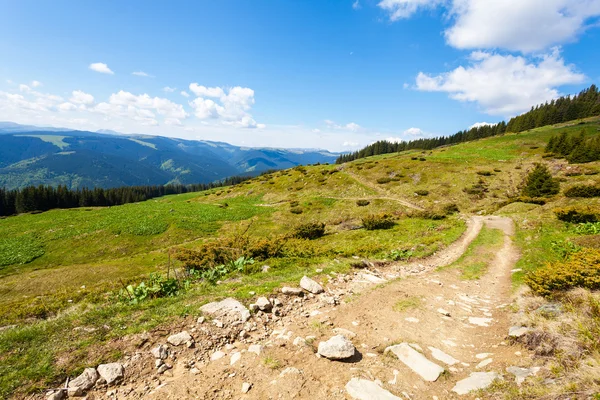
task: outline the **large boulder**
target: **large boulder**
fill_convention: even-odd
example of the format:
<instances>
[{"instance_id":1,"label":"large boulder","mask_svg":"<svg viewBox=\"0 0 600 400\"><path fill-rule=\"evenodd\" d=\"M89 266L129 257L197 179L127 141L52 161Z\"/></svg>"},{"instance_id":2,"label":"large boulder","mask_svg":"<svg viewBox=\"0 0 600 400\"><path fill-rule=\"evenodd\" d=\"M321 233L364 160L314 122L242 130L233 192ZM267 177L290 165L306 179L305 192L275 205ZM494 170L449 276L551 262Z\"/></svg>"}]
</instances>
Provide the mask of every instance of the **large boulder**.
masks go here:
<instances>
[{"instance_id":1,"label":"large boulder","mask_svg":"<svg viewBox=\"0 0 600 400\"><path fill-rule=\"evenodd\" d=\"M98 372L93 368L86 368L78 377L70 381L68 385L69 388L80 388L84 392L90 389L94 386L96 382L99 378Z\"/></svg>"},{"instance_id":2,"label":"large boulder","mask_svg":"<svg viewBox=\"0 0 600 400\"><path fill-rule=\"evenodd\" d=\"M309 292L314 294L318 294L324 292L324 290L322 286L315 281L311 279L306 276L304 276L301 280L300 282L300 286L305 290Z\"/></svg>"},{"instance_id":3,"label":"large boulder","mask_svg":"<svg viewBox=\"0 0 600 400\"><path fill-rule=\"evenodd\" d=\"M122 364L118 363L110 363L108 364L102 364L97 367L97 371L99 374L106 382L109 385L116 382L120 380L124 377L124 368Z\"/></svg>"},{"instance_id":4,"label":"large boulder","mask_svg":"<svg viewBox=\"0 0 600 400\"><path fill-rule=\"evenodd\" d=\"M356 349L352 343L342 335L337 335L324 342L320 342L318 348L318 354L326 358L333 360L338 360L347 359L353 357L355 354Z\"/></svg>"},{"instance_id":5,"label":"large boulder","mask_svg":"<svg viewBox=\"0 0 600 400\"><path fill-rule=\"evenodd\" d=\"M167 342L174 346L178 346L193 341L193 340L192 336L186 331L184 331L177 334L172 335L167 338Z\"/></svg>"},{"instance_id":6,"label":"large boulder","mask_svg":"<svg viewBox=\"0 0 600 400\"><path fill-rule=\"evenodd\" d=\"M232 298L227 298L221 301L209 303L201 307L200 309L203 313L212 317L228 323L245 323L250 317L250 311L242 304L238 301Z\"/></svg>"}]
</instances>

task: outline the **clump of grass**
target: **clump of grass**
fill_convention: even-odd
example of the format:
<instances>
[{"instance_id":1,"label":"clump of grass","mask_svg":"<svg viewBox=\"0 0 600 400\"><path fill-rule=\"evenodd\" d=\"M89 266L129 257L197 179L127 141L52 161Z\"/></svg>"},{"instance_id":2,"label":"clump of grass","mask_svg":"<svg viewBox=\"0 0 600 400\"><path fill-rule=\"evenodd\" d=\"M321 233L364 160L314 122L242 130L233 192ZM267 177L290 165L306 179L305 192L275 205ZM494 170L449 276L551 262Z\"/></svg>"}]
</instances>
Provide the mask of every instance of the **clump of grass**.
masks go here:
<instances>
[{"instance_id":1,"label":"clump of grass","mask_svg":"<svg viewBox=\"0 0 600 400\"><path fill-rule=\"evenodd\" d=\"M290 210L291 213L294 214L301 214L303 213L303 209L299 207L292 207Z\"/></svg>"},{"instance_id":2,"label":"clump of grass","mask_svg":"<svg viewBox=\"0 0 600 400\"><path fill-rule=\"evenodd\" d=\"M361 207L368 206L370 203L370 201L366 200L357 200L356 202L357 206Z\"/></svg>"},{"instance_id":3,"label":"clump of grass","mask_svg":"<svg viewBox=\"0 0 600 400\"><path fill-rule=\"evenodd\" d=\"M281 362L273 357L269 356L268 356L263 359L263 364L270 369L274 370L282 368L281 367Z\"/></svg>"},{"instance_id":4,"label":"clump of grass","mask_svg":"<svg viewBox=\"0 0 600 400\"><path fill-rule=\"evenodd\" d=\"M421 298L415 296L411 296L400 300L395 303L393 307L393 310L399 312L403 312L411 309L418 308L421 304Z\"/></svg>"},{"instance_id":5,"label":"clump of grass","mask_svg":"<svg viewBox=\"0 0 600 400\"><path fill-rule=\"evenodd\" d=\"M429 192L428 190L424 190L420 189L422 190L416 190L415 193L416 194L419 196L426 196L430 193Z\"/></svg>"},{"instance_id":6,"label":"clump of grass","mask_svg":"<svg viewBox=\"0 0 600 400\"><path fill-rule=\"evenodd\" d=\"M391 217L387 214L380 214L376 215L368 215L362 218L362 223L363 227L367 230L373 230L388 229L392 228L395 224Z\"/></svg>"},{"instance_id":7,"label":"clump of grass","mask_svg":"<svg viewBox=\"0 0 600 400\"><path fill-rule=\"evenodd\" d=\"M379 184L384 184L388 183L392 181L392 179L388 177L382 177L380 178L379 178L375 181Z\"/></svg>"}]
</instances>

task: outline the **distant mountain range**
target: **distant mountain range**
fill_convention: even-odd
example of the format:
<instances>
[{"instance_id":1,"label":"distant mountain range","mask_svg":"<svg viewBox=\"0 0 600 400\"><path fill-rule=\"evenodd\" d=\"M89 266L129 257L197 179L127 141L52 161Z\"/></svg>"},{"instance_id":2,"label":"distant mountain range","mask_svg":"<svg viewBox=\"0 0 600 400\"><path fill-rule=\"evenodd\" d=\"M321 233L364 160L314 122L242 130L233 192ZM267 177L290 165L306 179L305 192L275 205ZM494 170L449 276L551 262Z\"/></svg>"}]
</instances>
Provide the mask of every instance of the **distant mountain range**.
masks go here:
<instances>
[{"instance_id":1,"label":"distant mountain range","mask_svg":"<svg viewBox=\"0 0 600 400\"><path fill-rule=\"evenodd\" d=\"M137 135L126 135L111 131L93 132L54 128L45 128L15 124L10 122L0 122L0 186L9 189L20 188L31 185L65 185L70 188L91 187L112 187L138 185L160 185L170 183L186 184L195 183L209 183L234 175L255 175L270 169L283 169L301 165L332 162L340 155L323 150L304 149L249 148L236 146L221 142L187 140L157 136Z\"/></svg>"}]
</instances>

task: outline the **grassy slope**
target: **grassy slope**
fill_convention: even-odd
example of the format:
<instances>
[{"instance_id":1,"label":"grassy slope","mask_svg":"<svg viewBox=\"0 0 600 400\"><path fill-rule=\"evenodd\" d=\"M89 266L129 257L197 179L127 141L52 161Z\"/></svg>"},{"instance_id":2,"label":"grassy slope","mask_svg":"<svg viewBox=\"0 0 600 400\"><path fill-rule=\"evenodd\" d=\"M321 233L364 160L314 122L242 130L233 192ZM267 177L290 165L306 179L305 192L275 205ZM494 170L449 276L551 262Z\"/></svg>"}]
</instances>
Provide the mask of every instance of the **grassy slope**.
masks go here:
<instances>
[{"instance_id":1,"label":"grassy slope","mask_svg":"<svg viewBox=\"0 0 600 400\"><path fill-rule=\"evenodd\" d=\"M545 206L513 204L498 210L508 194L516 193L529 167L535 162L542 161L543 147L550 136L564 130L578 131L583 128L590 134L598 134L599 125L595 118L585 124L566 127L546 127L519 134L512 134L427 152L412 152L371 157L340 166L318 166L282 171L229 188L162 198L142 203L101 209L56 210L41 214L12 217L0 221L0 249L18 248L23 242L25 251L42 248L45 253L28 264L0 267L0 319L21 324L19 328L0 333L0 396L5 396L19 386L20 392L46 386L80 370L83 366L118 357L109 346L102 348L101 344L126 334L140 332L171 321L174 317L195 314L199 304L222 296L250 297L249 292L268 293L282 283L296 281L304 274L314 274L315 268L324 268L324 272L347 270L352 255L384 259L392 249L413 249L415 257L429 254L458 238L464 227L462 220L455 218L438 221L402 217L395 229L372 232L354 229L366 213L386 212L403 215L410 210L392 199L395 195L428 209L436 209L454 201L464 213L497 211L514 217L518 226L517 241L524 248L519 267L527 271L556 256L548 248L549 241L573 235L565 225L556 221L551 212L554 207L570 203L586 203L598 207L598 200L568 200L560 197ZM269 273L238 276L218 286L196 285L188 292L175 298L152 300L137 306L129 306L115 301L110 293L120 286L120 281L136 281L149 272L164 270L168 248L180 245L191 247L240 230L252 220L250 234L261 237L289 232L290 226L315 219L327 223L327 235L319 240L299 244L299 256L265 261L272 267ZM56 318L23 324L21 311L30 309L65 310ZM469 195L462 191L482 179L488 191L485 196ZM563 188L575 183L596 181L598 176L567 177ZM558 176L565 176L560 161L549 161ZM356 207L355 200L366 197L372 202L366 207ZM398 180L378 185L377 178L399 176ZM92 333L72 330L79 326L101 328ZM302 214L291 214L292 202L297 202ZM429 190L428 196L415 196L415 190ZM476 171L493 171L492 176L479 176ZM599 163L585 165L586 169L600 169ZM426 161L411 160L414 156L425 157Z\"/></svg>"}]
</instances>

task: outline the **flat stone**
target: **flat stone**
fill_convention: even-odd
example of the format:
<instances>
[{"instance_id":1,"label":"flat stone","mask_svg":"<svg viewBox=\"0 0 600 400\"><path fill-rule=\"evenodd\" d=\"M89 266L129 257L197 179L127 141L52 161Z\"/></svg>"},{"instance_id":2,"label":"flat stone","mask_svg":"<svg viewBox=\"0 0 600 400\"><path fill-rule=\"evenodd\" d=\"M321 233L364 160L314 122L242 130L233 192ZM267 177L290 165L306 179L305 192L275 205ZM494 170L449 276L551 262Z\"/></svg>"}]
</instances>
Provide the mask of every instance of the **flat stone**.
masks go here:
<instances>
[{"instance_id":1,"label":"flat stone","mask_svg":"<svg viewBox=\"0 0 600 400\"><path fill-rule=\"evenodd\" d=\"M469 377L458 382L456 384L453 388L452 391L460 395L464 395L470 392L475 390L484 389L490 386L495 379L501 379L500 375L494 372L472 372Z\"/></svg>"},{"instance_id":2,"label":"flat stone","mask_svg":"<svg viewBox=\"0 0 600 400\"><path fill-rule=\"evenodd\" d=\"M241 388L242 393L248 393L252 386L252 384L245 382L242 385L242 390Z\"/></svg>"},{"instance_id":3,"label":"flat stone","mask_svg":"<svg viewBox=\"0 0 600 400\"><path fill-rule=\"evenodd\" d=\"M184 331L177 334L172 335L167 338L167 342L174 346L178 346L186 343L193 340L192 336L186 331Z\"/></svg>"},{"instance_id":4,"label":"flat stone","mask_svg":"<svg viewBox=\"0 0 600 400\"><path fill-rule=\"evenodd\" d=\"M86 368L78 377L70 381L68 387L71 388L79 388L83 391L87 391L93 387L98 379L99 379L99 375L95 368Z\"/></svg>"},{"instance_id":5,"label":"flat stone","mask_svg":"<svg viewBox=\"0 0 600 400\"><path fill-rule=\"evenodd\" d=\"M227 298L219 302L214 302L206 304L199 309L205 314L214 318L218 318L229 323L240 322L245 323L250 317L250 311L242 304L238 301L232 298Z\"/></svg>"},{"instance_id":6,"label":"flat stone","mask_svg":"<svg viewBox=\"0 0 600 400\"><path fill-rule=\"evenodd\" d=\"M489 356L494 355L491 353L480 353L475 355L476 358L482 360L489 357Z\"/></svg>"},{"instance_id":7,"label":"flat stone","mask_svg":"<svg viewBox=\"0 0 600 400\"><path fill-rule=\"evenodd\" d=\"M264 347L258 344L253 344L255 345L250 345L248 348L248 352L255 353L256 355L260 355L262 352L263 348Z\"/></svg>"},{"instance_id":8,"label":"flat stone","mask_svg":"<svg viewBox=\"0 0 600 400\"><path fill-rule=\"evenodd\" d=\"M342 335L337 335L324 342L320 342L318 348L318 353L322 356L331 360L338 360L350 358L354 356L356 350L353 344L347 339Z\"/></svg>"},{"instance_id":9,"label":"flat stone","mask_svg":"<svg viewBox=\"0 0 600 400\"><path fill-rule=\"evenodd\" d=\"M414 317L408 317L404 319L406 320L405 321L413 323L418 323L419 321L420 320Z\"/></svg>"},{"instance_id":10,"label":"flat stone","mask_svg":"<svg viewBox=\"0 0 600 400\"><path fill-rule=\"evenodd\" d=\"M437 311L439 313L445 316L450 317L451 313L446 310L442 308L438 308Z\"/></svg>"},{"instance_id":11,"label":"flat stone","mask_svg":"<svg viewBox=\"0 0 600 400\"><path fill-rule=\"evenodd\" d=\"M488 327L491 322L493 321L492 318L476 317L469 317L468 319L471 324L484 327Z\"/></svg>"},{"instance_id":12,"label":"flat stone","mask_svg":"<svg viewBox=\"0 0 600 400\"><path fill-rule=\"evenodd\" d=\"M236 352L232 354L230 358L230 365L234 365L241 359L242 355L242 353L240 352Z\"/></svg>"},{"instance_id":13,"label":"flat stone","mask_svg":"<svg viewBox=\"0 0 600 400\"><path fill-rule=\"evenodd\" d=\"M447 354L441 350L438 349L430 346L428 347L431 352L432 357L439 361L451 366L460 362L460 361Z\"/></svg>"},{"instance_id":14,"label":"flat stone","mask_svg":"<svg viewBox=\"0 0 600 400\"><path fill-rule=\"evenodd\" d=\"M219 360L220 359L224 357L227 354L222 351L216 351L210 356L210 360L213 361Z\"/></svg>"},{"instance_id":15,"label":"flat stone","mask_svg":"<svg viewBox=\"0 0 600 400\"><path fill-rule=\"evenodd\" d=\"M67 393L68 397L78 397L83 396L84 392L81 387L70 387L67 389Z\"/></svg>"},{"instance_id":16,"label":"flat stone","mask_svg":"<svg viewBox=\"0 0 600 400\"><path fill-rule=\"evenodd\" d=\"M480 369L485 367L493 362L493 359L489 358L480 362L476 367L476 369Z\"/></svg>"},{"instance_id":17,"label":"flat stone","mask_svg":"<svg viewBox=\"0 0 600 400\"><path fill-rule=\"evenodd\" d=\"M306 345L306 340L304 338L300 337L296 337L293 342L293 345L296 346L301 346Z\"/></svg>"},{"instance_id":18,"label":"flat stone","mask_svg":"<svg viewBox=\"0 0 600 400\"><path fill-rule=\"evenodd\" d=\"M68 394L66 389L60 389L59 390L53 393L47 397L47 400L61 400L66 399Z\"/></svg>"},{"instance_id":19,"label":"flat stone","mask_svg":"<svg viewBox=\"0 0 600 400\"><path fill-rule=\"evenodd\" d=\"M432 382L437 380L442 372L444 372L444 368L432 362L420 353L414 349L407 343L401 343L401 344L389 347L385 349L385 354L389 351L395 354L398 358L402 362L425 380Z\"/></svg>"},{"instance_id":20,"label":"flat stone","mask_svg":"<svg viewBox=\"0 0 600 400\"><path fill-rule=\"evenodd\" d=\"M261 297L257 299L256 303L255 303L260 310L266 312L270 312L273 306L269 300L265 297Z\"/></svg>"},{"instance_id":21,"label":"flat stone","mask_svg":"<svg viewBox=\"0 0 600 400\"><path fill-rule=\"evenodd\" d=\"M295 296L300 296L304 293L303 292L301 288L284 287L281 289L281 293L286 295Z\"/></svg>"},{"instance_id":22,"label":"flat stone","mask_svg":"<svg viewBox=\"0 0 600 400\"><path fill-rule=\"evenodd\" d=\"M294 367L286 367L279 375L279 377L284 377L288 375L300 375L301 373L302 372L298 369Z\"/></svg>"},{"instance_id":23,"label":"flat stone","mask_svg":"<svg viewBox=\"0 0 600 400\"><path fill-rule=\"evenodd\" d=\"M401 398L392 394L374 382L369 380L357 378L352 378L345 386L347 392L353 399L360 400L401 400Z\"/></svg>"},{"instance_id":24,"label":"flat stone","mask_svg":"<svg viewBox=\"0 0 600 400\"><path fill-rule=\"evenodd\" d=\"M309 292L314 294L318 294L324 292L324 290L322 286L315 281L311 279L306 276L304 276L301 280L300 282L300 286L305 290Z\"/></svg>"},{"instance_id":25,"label":"flat stone","mask_svg":"<svg viewBox=\"0 0 600 400\"><path fill-rule=\"evenodd\" d=\"M109 385L123 378L124 374L124 368L122 364L118 363L111 363L107 364L102 364L97 367L97 371L99 374L106 382Z\"/></svg>"},{"instance_id":26,"label":"flat stone","mask_svg":"<svg viewBox=\"0 0 600 400\"><path fill-rule=\"evenodd\" d=\"M514 375L515 375L515 382L520 386L525 380L529 376L534 376L540 371L540 367L524 368L519 367L515 366L507 367L506 371Z\"/></svg>"},{"instance_id":27,"label":"flat stone","mask_svg":"<svg viewBox=\"0 0 600 400\"><path fill-rule=\"evenodd\" d=\"M165 345L161 344L151 350L151 354L157 359L165 360L168 356L168 347Z\"/></svg>"},{"instance_id":28,"label":"flat stone","mask_svg":"<svg viewBox=\"0 0 600 400\"><path fill-rule=\"evenodd\" d=\"M529 332L529 328L520 326L513 326L509 328L509 332L508 335L509 337L518 338L524 335Z\"/></svg>"},{"instance_id":29,"label":"flat stone","mask_svg":"<svg viewBox=\"0 0 600 400\"><path fill-rule=\"evenodd\" d=\"M342 328L334 328L333 331L336 335L342 335L346 337L347 338L352 339L356 337L356 333L353 332L349 330Z\"/></svg>"},{"instance_id":30,"label":"flat stone","mask_svg":"<svg viewBox=\"0 0 600 400\"><path fill-rule=\"evenodd\" d=\"M377 284L381 284L387 282L387 280L376 276L372 274L366 273L361 273L359 276L363 279L371 283Z\"/></svg>"}]
</instances>

